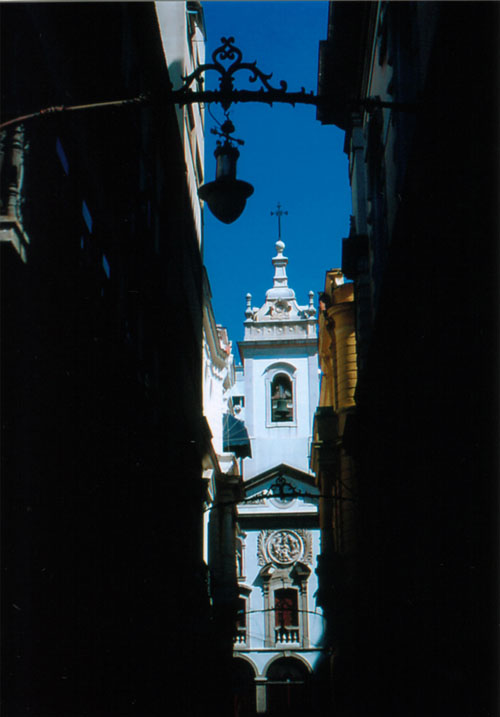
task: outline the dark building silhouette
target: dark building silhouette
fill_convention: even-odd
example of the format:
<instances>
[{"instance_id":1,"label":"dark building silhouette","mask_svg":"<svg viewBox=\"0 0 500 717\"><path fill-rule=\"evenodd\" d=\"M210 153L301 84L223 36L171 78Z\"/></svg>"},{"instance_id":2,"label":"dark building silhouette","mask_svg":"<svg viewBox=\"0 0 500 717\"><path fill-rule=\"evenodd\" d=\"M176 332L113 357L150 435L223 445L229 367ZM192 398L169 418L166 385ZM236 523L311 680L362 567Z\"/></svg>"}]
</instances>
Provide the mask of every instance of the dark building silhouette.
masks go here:
<instances>
[{"instance_id":1,"label":"dark building silhouette","mask_svg":"<svg viewBox=\"0 0 500 717\"><path fill-rule=\"evenodd\" d=\"M2 660L2 713L5 717L101 715L224 714L224 702L214 703L220 641L214 638L205 564L202 559L202 461L211 437L201 416L202 262L187 182L183 149L174 106L162 100L169 81L153 3L15 3L2 5L2 121L52 106L96 103L152 92L151 104L48 114L2 131L1 215L2 287L2 577L3 599Z\"/></svg>"},{"instance_id":2,"label":"dark building silhouette","mask_svg":"<svg viewBox=\"0 0 500 717\"><path fill-rule=\"evenodd\" d=\"M497 651L498 535L497 531L498 269L498 3L451 2L331 3L327 40L321 45L319 89L327 98L318 119L345 129L354 211L350 236L344 240L342 270L355 286L358 369L356 407L345 426L342 445L355 461L357 491L357 556L354 573L338 554L336 567L322 577L322 595L332 595L332 613L349 585L350 604L332 627L337 639L333 671L335 715L414 717L497 715L498 690ZM399 103L399 107L357 103L367 98Z\"/></svg>"}]
</instances>

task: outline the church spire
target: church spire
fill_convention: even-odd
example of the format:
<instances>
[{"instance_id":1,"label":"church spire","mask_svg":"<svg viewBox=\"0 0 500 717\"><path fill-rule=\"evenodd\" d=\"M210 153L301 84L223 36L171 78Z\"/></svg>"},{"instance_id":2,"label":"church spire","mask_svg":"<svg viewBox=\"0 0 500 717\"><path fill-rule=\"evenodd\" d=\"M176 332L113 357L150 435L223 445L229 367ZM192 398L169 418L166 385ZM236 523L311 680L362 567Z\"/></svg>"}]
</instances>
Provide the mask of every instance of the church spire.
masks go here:
<instances>
[{"instance_id":1,"label":"church spire","mask_svg":"<svg viewBox=\"0 0 500 717\"><path fill-rule=\"evenodd\" d=\"M283 255L283 251L285 247L284 241L278 240L275 245L277 253L276 256L272 258L272 262L275 268L273 287L266 292L266 300L295 299L295 293L288 285L288 279L286 269L288 262L288 258Z\"/></svg>"},{"instance_id":2,"label":"church spire","mask_svg":"<svg viewBox=\"0 0 500 717\"><path fill-rule=\"evenodd\" d=\"M283 255L283 252L285 245L283 241L279 240L275 244L277 255L271 259L275 269L274 280L273 287L288 287L288 278L286 272L286 267L288 263L288 258Z\"/></svg>"}]
</instances>

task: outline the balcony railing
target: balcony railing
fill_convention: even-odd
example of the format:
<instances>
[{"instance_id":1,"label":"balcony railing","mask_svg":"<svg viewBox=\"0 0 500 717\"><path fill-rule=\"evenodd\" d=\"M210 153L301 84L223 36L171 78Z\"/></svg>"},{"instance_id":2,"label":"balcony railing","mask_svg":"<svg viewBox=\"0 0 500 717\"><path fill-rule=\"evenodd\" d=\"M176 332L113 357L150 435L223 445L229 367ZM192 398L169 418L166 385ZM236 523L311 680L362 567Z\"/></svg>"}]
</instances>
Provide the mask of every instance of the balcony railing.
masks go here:
<instances>
[{"instance_id":1,"label":"balcony railing","mask_svg":"<svg viewBox=\"0 0 500 717\"><path fill-rule=\"evenodd\" d=\"M300 643L300 632L298 627L280 627L275 629L275 640L276 644L287 644L287 645Z\"/></svg>"},{"instance_id":2,"label":"balcony railing","mask_svg":"<svg viewBox=\"0 0 500 717\"><path fill-rule=\"evenodd\" d=\"M246 644L247 634L246 628L238 628L237 633L233 639L233 643L235 646L244 645Z\"/></svg>"}]
</instances>

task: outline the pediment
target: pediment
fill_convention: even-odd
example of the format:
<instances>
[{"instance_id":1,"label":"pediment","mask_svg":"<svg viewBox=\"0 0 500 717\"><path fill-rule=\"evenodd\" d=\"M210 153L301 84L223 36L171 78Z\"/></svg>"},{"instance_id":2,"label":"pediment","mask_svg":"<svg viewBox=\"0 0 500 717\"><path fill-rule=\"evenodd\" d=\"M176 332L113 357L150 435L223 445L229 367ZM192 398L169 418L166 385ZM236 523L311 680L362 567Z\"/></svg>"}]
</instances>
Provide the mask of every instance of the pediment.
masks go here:
<instances>
[{"instance_id":1,"label":"pediment","mask_svg":"<svg viewBox=\"0 0 500 717\"><path fill-rule=\"evenodd\" d=\"M243 486L245 501L240 505L247 513L247 508L253 512L256 510L275 513L289 510L301 512L305 510L317 507L319 491L315 484L315 477L310 474L282 463L260 474L245 482Z\"/></svg>"}]
</instances>

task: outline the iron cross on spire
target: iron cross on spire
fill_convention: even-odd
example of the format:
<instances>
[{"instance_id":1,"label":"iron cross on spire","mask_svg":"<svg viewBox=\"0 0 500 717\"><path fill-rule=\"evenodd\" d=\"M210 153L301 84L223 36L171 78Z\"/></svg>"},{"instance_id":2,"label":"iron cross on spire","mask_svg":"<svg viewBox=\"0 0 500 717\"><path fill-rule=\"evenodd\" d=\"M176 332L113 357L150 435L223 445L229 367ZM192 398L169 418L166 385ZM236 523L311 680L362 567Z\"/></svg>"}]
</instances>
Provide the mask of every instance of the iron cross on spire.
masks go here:
<instances>
[{"instance_id":1,"label":"iron cross on spire","mask_svg":"<svg viewBox=\"0 0 500 717\"><path fill-rule=\"evenodd\" d=\"M272 211L270 215L276 215L278 219L278 232L279 236L278 237L280 241L281 239L281 217L284 215L288 215L288 211L283 211L282 208L281 204L278 202L276 211Z\"/></svg>"}]
</instances>

